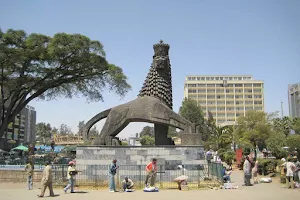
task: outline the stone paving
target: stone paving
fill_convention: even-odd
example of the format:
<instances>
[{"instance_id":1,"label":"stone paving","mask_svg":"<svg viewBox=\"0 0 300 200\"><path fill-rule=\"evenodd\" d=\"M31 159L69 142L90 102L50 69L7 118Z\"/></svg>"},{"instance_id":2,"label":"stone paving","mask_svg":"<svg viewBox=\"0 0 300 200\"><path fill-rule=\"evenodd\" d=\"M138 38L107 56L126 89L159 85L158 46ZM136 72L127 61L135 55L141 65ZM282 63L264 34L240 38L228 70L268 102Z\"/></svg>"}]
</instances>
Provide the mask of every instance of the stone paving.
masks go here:
<instances>
[{"instance_id":1,"label":"stone paving","mask_svg":"<svg viewBox=\"0 0 300 200\"><path fill-rule=\"evenodd\" d=\"M283 200L287 198L290 199L299 199L300 195L300 189L295 189L293 190L284 188L284 185L280 185L276 180L272 183L264 184L259 184L252 187L240 187L234 190L211 190L213 189L201 190L182 191L174 190L162 190L156 193L145 193L139 190L133 193L110 193L106 190L99 190L95 191L85 190L80 193L70 194L66 194L60 189L55 189L55 194L60 195L53 198L45 197L45 199L69 200L82 200L86 199L90 200L97 199L108 199L110 198L126 200L142 200L179 199L191 200L200 199L209 199L236 200ZM39 189L35 189L31 191L26 190L25 184L20 184L0 183L0 200L36 199L40 191ZM236 171L231 175L236 184L240 186L244 180L240 171ZM37 188L41 185L34 185ZM48 195L49 191L46 191L46 195Z\"/></svg>"}]
</instances>

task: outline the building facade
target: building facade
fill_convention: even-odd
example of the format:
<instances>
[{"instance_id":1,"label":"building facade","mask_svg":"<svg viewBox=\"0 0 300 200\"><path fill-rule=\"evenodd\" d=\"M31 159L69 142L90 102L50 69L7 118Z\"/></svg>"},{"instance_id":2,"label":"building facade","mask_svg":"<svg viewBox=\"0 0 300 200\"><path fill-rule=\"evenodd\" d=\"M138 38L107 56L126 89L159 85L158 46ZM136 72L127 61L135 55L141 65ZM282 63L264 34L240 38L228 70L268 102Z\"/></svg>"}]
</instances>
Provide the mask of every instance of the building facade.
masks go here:
<instances>
[{"instance_id":1,"label":"building facade","mask_svg":"<svg viewBox=\"0 0 300 200\"><path fill-rule=\"evenodd\" d=\"M226 75L228 76L219 75L198 76L187 76L185 81L184 92L184 97L197 101L198 105L201 106L206 118L208 117L208 112L210 111L215 119L217 124L222 125L231 125L236 123L238 116L244 116L248 110L253 110L264 111L264 82L260 80L254 80L252 76L246 75Z\"/></svg>"},{"instance_id":2,"label":"building facade","mask_svg":"<svg viewBox=\"0 0 300 200\"><path fill-rule=\"evenodd\" d=\"M34 108L30 106L26 106L15 118L14 121L9 124L7 129L2 138L0 141L0 149L9 150L21 144L27 144L32 143L35 141L35 137L36 129L35 130L36 122L36 112Z\"/></svg>"},{"instance_id":3,"label":"building facade","mask_svg":"<svg viewBox=\"0 0 300 200\"><path fill-rule=\"evenodd\" d=\"M296 83L298 84L293 84L288 86L288 91L289 107L289 111L290 117L300 117L300 83Z\"/></svg>"}]
</instances>

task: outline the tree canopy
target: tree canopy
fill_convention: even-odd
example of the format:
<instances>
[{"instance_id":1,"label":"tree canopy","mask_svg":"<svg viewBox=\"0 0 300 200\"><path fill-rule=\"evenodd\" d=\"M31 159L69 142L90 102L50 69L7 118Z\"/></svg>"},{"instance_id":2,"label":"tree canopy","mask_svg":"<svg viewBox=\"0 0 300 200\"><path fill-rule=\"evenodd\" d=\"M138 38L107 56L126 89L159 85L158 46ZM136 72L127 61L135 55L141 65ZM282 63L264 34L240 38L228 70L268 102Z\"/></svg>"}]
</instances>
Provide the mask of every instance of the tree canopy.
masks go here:
<instances>
[{"instance_id":1,"label":"tree canopy","mask_svg":"<svg viewBox=\"0 0 300 200\"><path fill-rule=\"evenodd\" d=\"M246 112L245 116L240 116L237 121L238 122L235 131L235 137L237 144L238 144L242 147L247 148L254 148L261 143L264 143L265 141L269 136L271 132L271 130L266 113L259 111L251 110Z\"/></svg>"},{"instance_id":2,"label":"tree canopy","mask_svg":"<svg viewBox=\"0 0 300 200\"><path fill-rule=\"evenodd\" d=\"M207 121L205 121L203 112L200 106L197 105L197 102L191 99L185 98L182 103L182 105L179 110L179 114L184 118L195 124L197 128L198 132L202 134L202 139L203 141L207 141L209 137L210 133L209 129L208 131Z\"/></svg>"},{"instance_id":3,"label":"tree canopy","mask_svg":"<svg viewBox=\"0 0 300 200\"><path fill-rule=\"evenodd\" d=\"M0 30L0 86L1 90L0 99L0 103L1 107L0 112L0 137L1 139L9 122L13 121L14 117L31 101L36 98L50 100L59 97L65 97L70 98L76 95L81 95L85 97L90 101L96 101L103 100L102 91L106 88L115 92L122 97L131 88L127 82L127 78L124 74L121 68L109 63L106 59L102 44L98 41L94 41L83 35L75 34L57 33L52 37L36 33L28 34L21 30L14 30L10 29L5 32Z\"/></svg>"}]
</instances>

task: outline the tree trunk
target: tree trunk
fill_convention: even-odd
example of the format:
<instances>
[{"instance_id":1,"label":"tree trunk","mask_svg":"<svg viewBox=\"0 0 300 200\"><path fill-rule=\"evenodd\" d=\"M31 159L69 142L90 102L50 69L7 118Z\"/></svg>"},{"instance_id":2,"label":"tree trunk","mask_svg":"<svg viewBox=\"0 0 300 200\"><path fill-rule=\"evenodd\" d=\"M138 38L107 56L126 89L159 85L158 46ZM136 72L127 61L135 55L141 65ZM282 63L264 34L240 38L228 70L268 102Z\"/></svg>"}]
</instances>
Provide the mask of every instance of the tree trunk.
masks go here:
<instances>
[{"instance_id":1,"label":"tree trunk","mask_svg":"<svg viewBox=\"0 0 300 200\"><path fill-rule=\"evenodd\" d=\"M3 136L7 128L9 123L8 123L7 119L4 119L4 120L0 126L0 140L2 140L2 136Z\"/></svg>"}]
</instances>

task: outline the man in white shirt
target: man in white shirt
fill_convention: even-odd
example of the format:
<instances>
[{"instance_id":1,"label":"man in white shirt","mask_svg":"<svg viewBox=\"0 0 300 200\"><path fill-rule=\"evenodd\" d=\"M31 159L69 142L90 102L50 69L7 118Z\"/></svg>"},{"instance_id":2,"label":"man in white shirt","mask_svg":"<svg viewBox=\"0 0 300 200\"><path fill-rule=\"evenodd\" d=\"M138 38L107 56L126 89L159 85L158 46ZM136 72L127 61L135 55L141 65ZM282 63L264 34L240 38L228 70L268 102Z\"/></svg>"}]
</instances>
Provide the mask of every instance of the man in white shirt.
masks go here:
<instances>
[{"instance_id":1,"label":"man in white shirt","mask_svg":"<svg viewBox=\"0 0 300 200\"><path fill-rule=\"evenodd\" d=\"M294 163L290 161L292 161L292 158L288 158L288 162L286 162L286 167L287 171L286 174L286 178L287 188L291 188L294 189L294 178L293 176L295 169L296 171L296 167Z\"/></svg>"}]
</instances>

